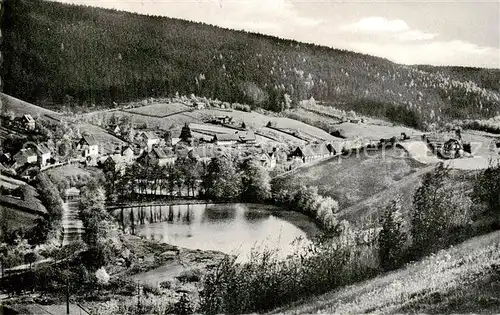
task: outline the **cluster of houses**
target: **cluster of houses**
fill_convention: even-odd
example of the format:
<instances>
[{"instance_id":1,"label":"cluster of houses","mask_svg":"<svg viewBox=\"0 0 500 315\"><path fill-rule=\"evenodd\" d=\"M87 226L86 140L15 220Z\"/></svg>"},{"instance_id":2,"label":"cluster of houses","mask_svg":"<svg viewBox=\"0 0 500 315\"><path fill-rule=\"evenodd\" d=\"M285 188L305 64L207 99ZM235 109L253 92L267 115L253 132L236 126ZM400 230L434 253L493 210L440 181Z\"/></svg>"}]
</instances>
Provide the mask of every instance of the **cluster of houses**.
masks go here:
<instances>
[{"instance_id":1,"label":"cluster of houses","mask_svg":"<svg viewBox=\"0 0 500 315\"><path fill-rule=\"evenodd\" d=\"M157 130L151 129L143 129L135 133L133 140L126 144L118 147L112 152L106 152L94 136L86 134L72 144L71 157L62 157L54 153L59 151L52 142L26 145L11 157L9 153L5 153L0 157L2 164L16 170L20 170L36 166L41 169L67 162L82 162L89 166L101 166L118 170L124 170L126 166L136 162L148 164L173 165L178 158L187 157L203 163L207 163L223 151L244 148L252 148L251 150L263 167L271 171L280 163L290 162L290 164L295 162L308 163L340 153L341 148L329 143L311 144L294 148L291 153L279 152L275 147L271 152L260 148L254 131L236 127L234 133L222 133L208 134L195 145L188 124L178 131L171 131L169 136L160 137ZM36 123L31 115L24 115L15 121L26 130L34 130ZM230 116L222 116L214 118L221 124L233 123ZM120 127L116 125L109 131L116 135L121 135Z\"/></svg>"},{"instance_id":2,"label":"cluster of houses","mask_svg":"<svg viewBox=\"0 0 500 315\"><path fill-rule=\"evenodd\" d=\"M11 117L10 119L4 121L12 128L19 129L29 132L34 131L36 128L36 122L32 115L28 114L23 114L25 115L15 117Z\"/></svg>"}]
</instances>

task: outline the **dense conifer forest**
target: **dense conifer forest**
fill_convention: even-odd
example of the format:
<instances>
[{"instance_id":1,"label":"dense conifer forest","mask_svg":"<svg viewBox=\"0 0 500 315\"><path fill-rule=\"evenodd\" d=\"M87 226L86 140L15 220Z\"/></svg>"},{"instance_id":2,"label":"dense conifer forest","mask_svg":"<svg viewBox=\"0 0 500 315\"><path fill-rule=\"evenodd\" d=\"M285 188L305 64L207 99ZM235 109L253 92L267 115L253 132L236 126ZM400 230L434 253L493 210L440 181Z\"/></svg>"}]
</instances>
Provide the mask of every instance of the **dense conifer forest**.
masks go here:
<instances>
[{"instance_id":1,"label":"dense conifer forest","mask_svg":"<svg viewBox=\"0 0 500 315\"><path fill-rule=\"evenodd\" d=\"M283 101L285 94L291 97L293 107L300 101L311 97L328 105L362 114L381 117L410 126L417 127L459 119L493 118L500 110L500 70L400 65L381 58L262 35L224 29L204 24L162 17L140 15L111 10L36 0L8 0L4 3L3 38L2 52L4 59L1 76L4 81L4 92L45 107L105 105L110 107L117 103L149 97L195 94L225 101L247 103L253 106L279 111L289 103Z\"/></svg>"}]
</instances>

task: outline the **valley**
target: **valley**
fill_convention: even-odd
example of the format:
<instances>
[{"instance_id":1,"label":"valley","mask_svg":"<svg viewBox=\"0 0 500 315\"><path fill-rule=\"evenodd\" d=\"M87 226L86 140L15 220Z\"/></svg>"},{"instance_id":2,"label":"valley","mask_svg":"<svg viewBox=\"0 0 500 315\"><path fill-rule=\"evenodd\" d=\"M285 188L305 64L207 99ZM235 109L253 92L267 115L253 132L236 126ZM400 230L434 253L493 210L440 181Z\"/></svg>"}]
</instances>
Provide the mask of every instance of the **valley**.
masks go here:
<instances>
[{"instance_id":1,"label":"valley","mask_svg":"<svg viewBox=\"0 0 500 315\"><path fill-rule=\"evenodd\" d=\"M500 201L500 69L404 64L360 53L185 20L41 0L10 0L2 2L0 90L0 313L49 314L79 313L105 315L124 314L161 314L446 313L451 312L498 313ZM417 35L405 45L423 45L439 36L411 28L402 20L387 20L386 27L370 27L367 33L385 32L390 43ZM384 18L371 17L359 22L386 23ZM344 34L353 23L336 30ZM367 26L357 24L355 33ZM292 8L294 2L279 7Z\"/></svg>"}]
</instances>

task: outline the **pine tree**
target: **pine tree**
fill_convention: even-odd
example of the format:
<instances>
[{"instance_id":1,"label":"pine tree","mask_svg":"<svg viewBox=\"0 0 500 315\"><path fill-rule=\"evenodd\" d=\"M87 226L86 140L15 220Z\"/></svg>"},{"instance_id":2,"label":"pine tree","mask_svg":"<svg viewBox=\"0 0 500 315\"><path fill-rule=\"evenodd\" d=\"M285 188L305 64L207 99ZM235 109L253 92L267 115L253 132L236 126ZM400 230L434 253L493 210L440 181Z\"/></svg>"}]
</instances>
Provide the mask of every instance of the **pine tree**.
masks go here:
<instances>
[{"instance_id":1,"label":"pine tree","mask_svg":"<svg viewBox=\"0 0 500 315\"><path fill-rule=\"evenodd\" d=\"M407 240L407 234L404 230L404 222L401 216L401 199L398 195L397 199L392 200L385 210L382 217L380 219L382 229L379 233L378 242L379 240L379 258L381 267L386 271L395 269L401 266L404 260L405 248Z\"/></svg>"},{"instance_id":2,"label":"pine tree","mask_svg":"<svg viewBox=\"0 0 500 315\"><path fill-rule=\"evenodd\" d=\"M414 194L413 207L410 214L411 218L411 234L413 243L412 247L416 256L420 256L428 254L443 247L446 243L446 236L450 226L450 215L453 207L451 203L453 191L445 189L445 180L449 174L449 170L440 162L432 172L425 174L421 185Z\"/></svg>"},{"instance_id":3,"label":"pine tree","mask_svg":"<svg viewBox=\"0 0 500 315\"><path fill-rule=\"evenodd\" d=\"M190 142L192 138L191 130L190 129L188 124L186 122L185 124L181 131L180 137L181 141L186 142Z\"/></svg>"}]
</instances>

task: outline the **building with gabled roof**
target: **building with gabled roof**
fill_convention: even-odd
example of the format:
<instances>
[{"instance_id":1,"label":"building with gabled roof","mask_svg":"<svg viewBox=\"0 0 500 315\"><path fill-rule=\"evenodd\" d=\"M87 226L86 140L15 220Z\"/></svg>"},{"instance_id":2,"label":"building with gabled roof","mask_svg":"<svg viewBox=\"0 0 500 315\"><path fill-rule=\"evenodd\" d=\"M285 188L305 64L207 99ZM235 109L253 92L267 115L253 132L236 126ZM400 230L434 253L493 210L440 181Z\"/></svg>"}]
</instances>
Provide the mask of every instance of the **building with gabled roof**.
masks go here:
<instances>
[{"instance_id":1,"label":"building with gabled roof","mask_svg":"<svg viewBox=\"0 0 500 315\"><path fill-rule=\"evenodd\" d=\"M79 142L78 141L77 149L81 151L83 157L87 158L88 157L97 157L99 154L99 145L96 139L91 135L83 135Z\"/></svg>"},{"instance_id":2,"label":"building with gabled roof","mask_svg":"<svg viewBox=\"0 0 500 315\"><path fill-rule=\"evenodd\" d=\"M51 151L45 143L41 143L36 145L36 151L39 165L42 167L45 167L48 163L52 156L51 155Z\"/></svg>"},{"instance_id":3,"label":"building with gabled roof","mask_svg":"<svg viewBox=\"0 0 500 315\"><path fill-rule=\"evenodd\" d=\"M308 163L316 160L325 158L334 154L333 146L331 146L331 151L326 143L317 144L307 145L302 147L298 147L289 155L290 159L301 159L304 163Z\"/></svg>"},{"instance_id":4,"label":"building with gabled roof","mask_svg":"<svg viewBox=\"0 0 500 315\"><path fill-rule=\"evenodd\" d=\"M14 168L22 167L27 164L36 164L37 162L37 155L35 151L33 149L29 148L24 148L19 151L19 152L15 154L13 158L15 162Z\"/></svg>"},{"instance_id":5,"label":"building with gabled roof","mask_svg":"<svg viewBox=\"0 0 500 315\"><path fill-rule=\"evenodd\" d=\"M24 128L28 130L34 130L36 127L36 123L33 117L29 114L24 114L20 119L20 121Z\"/></svg>"},{"instance_id":6,"label":"building with gabled roof","mask_svg":"<svg viewBox=\"0 0 500 315\"><path fill-rule=\"evenodd\" d=\"M241 142L247 144L255 144L256 142L256 136L254 131L250 130L249 131L240 133L238 133L240 143Z\"/></svg>"},{"instance_id":7,"label":"building with gabled roof","mask_svg":"<svg viewBox=\"0 0 500 315\"><path fill-rule=\"evenodd\" d=\"M141 157L138 158L138 162L147 165L157 164L161 166L169 164L174 164L177 158L176 154L172 150L168 149L162 149L157 147L153 147L150 152L144 152Z\"/></svg>"},{"instance_id":8,"label":"building with gabled roof","mask_svg":"<svg viewBox=\"0 0 500 315\"><path fill-rule=\"evenodd\" d=\"M213 138L213 142L217 145L232 145L238 142L240 138L235 134L215 134Z\"/></svg>"},{"instance_id":9,"label":"building with gabled roof","mask_svg":"<svg viewBox=\"0 0 500 315\"><path fill-rule=\"evenodd\" d=\"M141 134L141 138L143 142L143 143L147 148L150 151L154 145L158 145L160 143L160 139L156 133L152 131L143 131Z\"/></svg>"},{"instance_id":10,"label":"building with gabled roof","mask_svg":"<svg viewBox=\"0 0 500 315\"><path fill-rule=\"evenodd\" d=\"M213 158L217 156L217 149L211 146L202 146L200 147L196 147L191 149L188 153L188 157L198 162L205 163L203 164L208 164L212 159Z\"/></svg>"}]
</instances>

